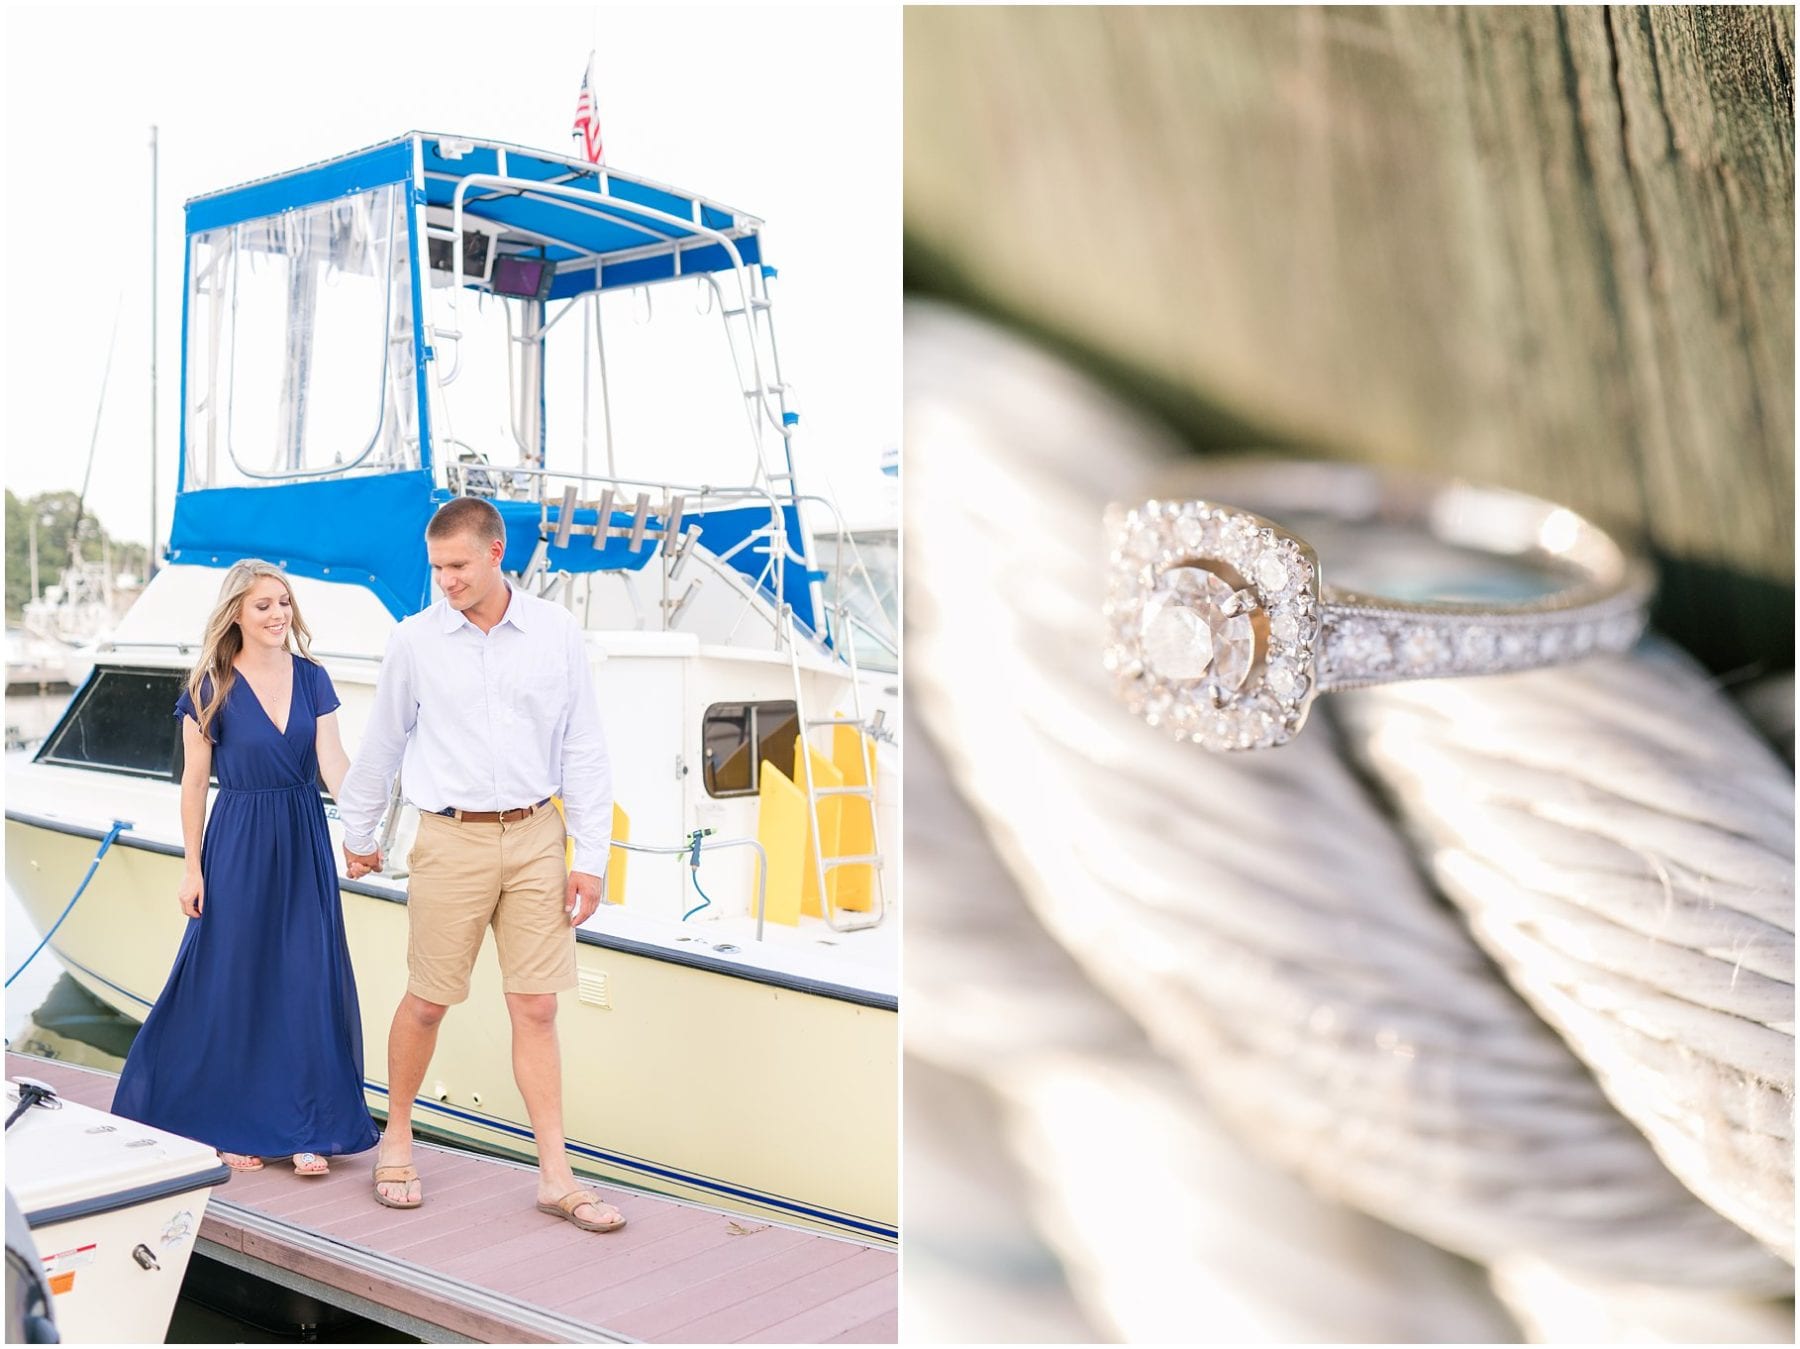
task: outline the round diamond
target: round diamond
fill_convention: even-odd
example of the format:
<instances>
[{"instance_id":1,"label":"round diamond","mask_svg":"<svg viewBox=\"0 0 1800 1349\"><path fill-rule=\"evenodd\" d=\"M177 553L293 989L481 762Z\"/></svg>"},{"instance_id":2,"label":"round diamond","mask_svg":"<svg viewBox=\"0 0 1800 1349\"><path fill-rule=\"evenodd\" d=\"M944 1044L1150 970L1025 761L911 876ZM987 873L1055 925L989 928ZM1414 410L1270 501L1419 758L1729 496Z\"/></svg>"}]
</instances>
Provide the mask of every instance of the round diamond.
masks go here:
<instances>
[{"instance_id":1,"label":"round diamond","mask_svg":"<svg viewBox=\"0 0 1800 1349\"><path fill-rule=\"evenodd\" d=\"M1227 613L1233 590L1222 578L1200 568L1172 568L1159 579L1156 590L1145 606L1139 646L1150 672L1167 679L1190 682L1210 673L1219 685L1229 691L1242 686L1254 657L1254 632L1248 612Z\"/></svg>"},{"instance_id":2,"label":"round diamond","mask_svg":"<svg viewBox=\"0 0 1800 1349\"><path fill-rule=\"evenodd\" d=\"M1300 626L1298 617L1293 612L1279 612L1271 618L1270 629L1272 637L1277 641L1286 645L1293 645L1299 640Z\"/></svg>"},{"instance_id":3,"label":"round diamond","mask_svg":"<svg viewBox=\"0 0 1800 1349\"><path fill-rule=\"evenodd\" d=\"M1163 594L1154 598L1146 608L1147 618L1142 628L1141 646L1147 664L1152 671L1166 678L1187 681L1200 678L1212 662L1214 645L1211 628L1199 612L1189 607L1184 598L1173 594Z\"/></svg>"},{"instance_id":4,"label":"round diamond","mask_svg":"<svg viewBox=\"0 0 1800 1349\"><path fill-rule=\"evenodd\" d=\"M1419 627L1406 632L1401 639L1400 648L1402 660L1411 670L1418 671L1430 669L1447 660L1449 655L1448 645L1442 635L1433 628Z\"/></svg>"},{"instance_id":5,"label":"round diamond","mask_svg":"<svg viewBox=\"0 0 1800 1349\"><path fill-rule=\"evenodd\" d=\"M1491 629L1471 626L1462 633L1459 643L1459 654L1464 662L1479 668L1491 664L1495 659L1499 646L1499 635Z\"/></svg>"},{"instance_id":6,"label":"round diamond","mask_svg":"<svg viewBox=\"0 0 1800 1349\"><path fill-rule=\"evenodd\" d=\"M1263 553L1255 568L1255 579L1260 588L1269 595L1279 594L1286 588L1290 579L1289 569L1285 561L1276 551L1271 550Z\"/></svg>"},{"instance_id":7,"label":"round diamond","mask_svg":"<svg viewBox=\"0 0 1800 1349\"><path fill-rule=\"evenodd\" d=\"M1360 677L1370 671L1384 669L1392 663L1392 650L1387 635L1376 625L1349 620L1332 630L1328 648L1333 669Z\"/></svg>"},{"instance_id":8,"label":"round diamond","mask_svg":"<svg viewBox=\"0 0 1800 1349\"><path fill-rule=\"evenodd\" d=\"M1161 542L1157 532L1153 527L1144 527L1132 537L1126 546L1125 551L1128 557L1144 562L1153 561L1160 553Z\"/></svg>"},{"instance_id":9,"label":"round diamond","mask_svg":"<svg viewBox=\"0 0 1800 1349\"><path fill-rule=\"evenodd\" d=\"M1231 518L1225 525L1221 534L1220 551L1225 560L1241 568L1245 567L1260 544L1254 524L1242 518Z\"/></svg>"},{"instance_id":10,"label":"round diamond","mask_svg":"<svg viewBox=\"0 0 1800 1349\"><path fill-rule=\"evenodd\" d=\"M1208 523L1194 516L1184 516L1176 524L1175 531L1179 542L1188 549L1198 551L1203 550L1211 543L1216 541L1216 531L1209 530Z\"/></svg>"},{"instance_id":11,"label":"round diamond","mask_svg":"<svg viewBox=\"0 0 1800 1349\"><path fill-rule=\"evenodd\" d=\"M1268 689L1284 702L1292 702L1304 692L1306 685L1305 678L1292 666L1284 662L1271 662L1265 676Z\"/></svg>"}]
</instances>

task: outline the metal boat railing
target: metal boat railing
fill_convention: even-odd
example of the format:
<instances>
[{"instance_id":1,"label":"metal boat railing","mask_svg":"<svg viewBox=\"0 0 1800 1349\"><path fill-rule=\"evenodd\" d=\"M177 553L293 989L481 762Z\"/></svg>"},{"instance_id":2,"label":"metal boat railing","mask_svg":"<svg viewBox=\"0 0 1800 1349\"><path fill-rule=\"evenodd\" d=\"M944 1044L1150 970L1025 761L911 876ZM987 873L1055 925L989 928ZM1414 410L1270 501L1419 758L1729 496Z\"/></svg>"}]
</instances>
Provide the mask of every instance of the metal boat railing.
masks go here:
<instances>
[{"instance_id":1,"label":"metal boat railing","mask_svg":"<svg viewBox=\"0 0 1800 1349\"><path fill-rule=\"evenodd\" d=\"M706 555L702 565L747 587L746 612L760 592L770 606L778 642L785 646L788 626L778 619L788 602L784 561L805 567L812 560L791 547L783 506L814 502L831 513L832 525L824 544L851 556L852 567L835 569L827 613L843 613L848 599L843 592L846 574L858 576L879 611L878 590L834 500L818 494L780 494L763 485L717 486L528 466L499 467L488 464L447 463L446 481L452 493L535 501L539 508L539 540L521 575L530 584L551 571L549 548L565 546L572 536L594 537L599 548L607 538L625 538L634 550L646 544L660 547L664 630L670 630L691 595L674 598L671 592L693 552L699 527L681 528L691 515L753 503L767 507L770 521L725 551ZM757 577L729 565L736 553L766 540L769 561ZM898 645L865 623L861 625L897 657ZM576 512L591 509L597 514L593 526L575 523ZM632 522L615 526L610 519L616 510L630 510ZM823 649L825 629L813 632L816 645ZM564 485L559 496L551 493L552 482ZM579 495L585 489L598 489L598 497ZM849 661L840 641L837 655ZM815 532L814 553L822 542Z\"/></svg>"},{"instance_id":2,"label":"metal boat railing","mask_svg":"<svg viewBox=\"0 0 1800 1349\"><path fill-rule=\"evenodd\" d=\"M768 861L766 848L757 840L751 838L709 839L699 840L699 847L701 851L746 846L755 849L758 855L756 914L756 940L760 942L764 939ZM681 845L654 845L633 843L614 840L610 846L626 851L655 855L679 855L692 856L696 847L691 837L689 842Z\"/></svg>"}]
</instances>

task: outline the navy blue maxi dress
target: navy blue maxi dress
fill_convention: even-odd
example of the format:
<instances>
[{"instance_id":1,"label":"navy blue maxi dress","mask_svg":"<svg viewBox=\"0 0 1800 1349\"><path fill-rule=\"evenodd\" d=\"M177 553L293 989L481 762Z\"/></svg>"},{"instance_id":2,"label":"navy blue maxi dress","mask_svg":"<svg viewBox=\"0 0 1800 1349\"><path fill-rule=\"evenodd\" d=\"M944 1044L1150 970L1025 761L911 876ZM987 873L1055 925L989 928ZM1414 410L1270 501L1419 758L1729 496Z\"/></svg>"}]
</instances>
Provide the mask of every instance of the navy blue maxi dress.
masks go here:
<instances>
[{"instance_id":1,"label":"navy blue maxi dress","mask_svg":"<svg viewBox=\"0 0 1800 1349\"><path fill-rule=\"evenodd\" d=\"M316 721L340 704L324 668L292 653L294 679L287 730L279 731L244 678L236 678L213 722L213 768L220 785L202 843L202 917L189 920L166 985L133 1043L115 1095L113 1112L236 1153L266 1156L357 1153L375 1145L379 1136L364 1101L361 1023L327 824L317 786ZM194 715L186 690L176 705L177 716Z\"/></svg>"}]
</instances>

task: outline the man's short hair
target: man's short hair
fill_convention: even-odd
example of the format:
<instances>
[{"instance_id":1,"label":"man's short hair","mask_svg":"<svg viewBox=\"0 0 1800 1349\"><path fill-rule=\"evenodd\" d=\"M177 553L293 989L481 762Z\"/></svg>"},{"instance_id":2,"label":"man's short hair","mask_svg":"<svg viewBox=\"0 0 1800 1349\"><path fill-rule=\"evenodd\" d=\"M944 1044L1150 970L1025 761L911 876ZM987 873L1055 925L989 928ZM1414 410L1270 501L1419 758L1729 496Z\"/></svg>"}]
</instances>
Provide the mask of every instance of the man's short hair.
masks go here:
<instances>
[{"instance_id":1,"label":"man's short hair","mask_svg":"<svg viewBox=\"0 0 1800 1349\"><path fill-rule=\"evenodd\" d=\"M459 497L449 501L438 509L428 524L426 534L427 539L443 539L462 532L469 532L482 542L498 541L504 543L506 536L504 523L500 513L488 500L475 497Z\"/></svg>"}]
</instances>

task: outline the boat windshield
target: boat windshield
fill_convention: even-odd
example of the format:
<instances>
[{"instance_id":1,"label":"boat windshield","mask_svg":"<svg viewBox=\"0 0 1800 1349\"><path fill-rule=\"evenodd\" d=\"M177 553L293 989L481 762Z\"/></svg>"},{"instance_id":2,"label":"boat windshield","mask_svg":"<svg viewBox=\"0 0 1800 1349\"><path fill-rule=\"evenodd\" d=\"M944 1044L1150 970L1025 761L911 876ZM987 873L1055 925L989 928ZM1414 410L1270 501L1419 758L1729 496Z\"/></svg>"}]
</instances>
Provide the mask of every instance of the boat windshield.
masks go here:
<instances>
[{"instance_id":1,"label":"boat windshield","mask_svg":"<svg viewBox=\"0 0 1800 1349\"><path fill-rule=\"evenodd\" d=\"M433 421L433 443L450 461L485 465L538 465L555 471L650 481L747 483L757 475L758 411L744 396L746 358L721 320L715 280L702 276L551 302L543 306L468 289L455 315L463 349L454 356L455 378L442 386ZM527 336L543 323L541 347Z\"/></svg>"},{"instance_id":2,"label":"boat windshield","mask_svg":"<svg viewBox=\"0 0 1800 1349\"><path fill-rule=\"evenodd\" d=\"M185 490L395 471L419 467L407 216L404 185L388 185L320 204L197 233L189 239Z\"/></svg>"}]
</instances>

